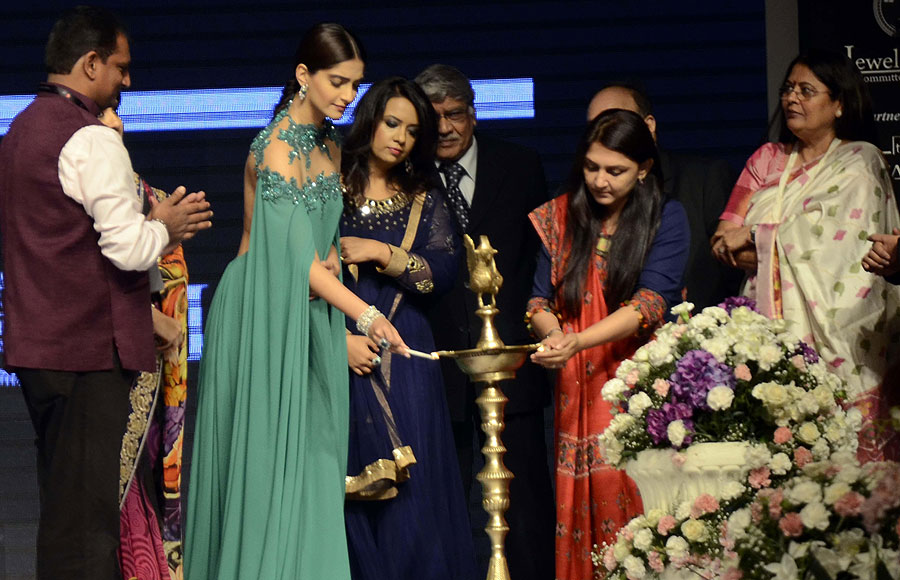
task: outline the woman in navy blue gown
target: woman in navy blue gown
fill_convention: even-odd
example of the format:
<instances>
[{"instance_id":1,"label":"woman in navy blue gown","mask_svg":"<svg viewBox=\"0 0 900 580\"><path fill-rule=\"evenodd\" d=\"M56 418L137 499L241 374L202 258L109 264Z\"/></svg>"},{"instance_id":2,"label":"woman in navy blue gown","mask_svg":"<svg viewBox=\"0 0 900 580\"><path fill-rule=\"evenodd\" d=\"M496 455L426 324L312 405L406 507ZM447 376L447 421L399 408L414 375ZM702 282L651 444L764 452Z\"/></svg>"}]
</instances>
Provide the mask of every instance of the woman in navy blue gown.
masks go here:
<instances>
[{"instance_id":1,"label":"woman in navy blue gown","mask_svg":"<svg viewBox=\"0 0 900 580\"><path fill-rule=\"evenodd\" d=\"M355 321L348 321L348 355L351 372L350 395L350 440L345 513L352 574L355 580L472 579L475 575L474 553L466 505L459 476L439 364L426 359L391 356L366 336L355 334ZM422 308L434 295L452 287L460 256L460 241L442 193L434 187L434 153L437 131L433 108L417 85L397 76L374 84L358 103L354 125L343 147L342 170L345 186L345 209L340 228L344 283L362 299L377 306L397 328L411 348L431 352L434 348L433 337Z\"/></svg>"}]
</instances>

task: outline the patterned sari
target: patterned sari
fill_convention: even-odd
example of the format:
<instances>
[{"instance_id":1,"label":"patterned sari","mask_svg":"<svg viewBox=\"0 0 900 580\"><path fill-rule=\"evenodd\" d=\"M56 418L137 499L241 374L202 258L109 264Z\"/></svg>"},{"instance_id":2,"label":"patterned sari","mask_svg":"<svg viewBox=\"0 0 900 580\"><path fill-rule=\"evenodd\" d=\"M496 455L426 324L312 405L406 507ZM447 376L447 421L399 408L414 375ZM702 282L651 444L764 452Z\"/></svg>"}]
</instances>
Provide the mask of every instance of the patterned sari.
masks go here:
<instances>
[{"instance_id":1,"label":"patterned sari","mask_svg":"<svg viewBox=\"0 0 900 580\"><path fill-rule=\"evenodd\" d=\"M772 318L784 318L796 335L815 348L845 382L850 401L863 412L864 423L860 438L859 457L864 461L885 459L885 454L896 456L898 437L886 421L887 407L882 385L900 328L900 289L862 269L861 261L872 245L866 238L872 233L889 233L900 224L900 218L885 162L877 148L866 142L841 143L836 138L826 154L816 163L794 171L796 154L789 158L782 145L767 145L753 157L764 161L753 164L762 184L750 197L745 223L758 225L756 236L758 270L745 287L745 294L756 299L762 313Z\"/></svg>"},{"instance_id":2,"label":"patterned sari","mask_svg":"<svg viewBox=\"0 0 900 580\"><path fill-rule=\"evenodd\" d=\"M559 373L556 388L555 438L557 523L556 532L556 578L560 580L588 580L594 577L591 556L594 544L615 543L616 532L632 518L642 513L643 507L636 485L624 472L616 470L603 461L597 442L599 436L611 421L611 404L602 399L601 390L606 381L614 377L620 362L630 356L662 319L666 306L665 298L653 291L641 287L627 304L635 308L642 316L642 332L637 336L583 350L573 356ZM563 195L537 208L529 216L551 258L551 284L557 288L565 270L568 253L564 245L568 195ZM613 311L605 302L603 290L608 271L605 252L598 250L589 266L580 317L560 320L564 333L579 332L600 321ZM534 297L529 303L529 314L542 310L557 313L555 305L546 298ZM685 246L681 269L682 274L688 250Z\"/></svg>"},{"instance_id":3,"label":"patterned sari","mask_svg":"<svg viewBox=\"0 0 900 580\"><path fill-rule=\"evenodd\" d=\"M142 432L137 443L137 458L149 464L155 484L150 490L140 475L135 462L127 471L123 468L121 519L120 565L124 578L131 580L179 580L183 579L180 490L187 379L187 342L185 338L176 353L159 358L159 373L142 373L137 379L133 391L139 391L142 385L149 386L155 391L153 402L142 411ZM161 257L158 263L164 286L158 306L162 313L179 321L184 337L187 333L187 270L182 248L178 246L171 254ZM139 196L155 195L159 201L168 194L152 187L135 175Z\"/></svg>"}]
</instances>

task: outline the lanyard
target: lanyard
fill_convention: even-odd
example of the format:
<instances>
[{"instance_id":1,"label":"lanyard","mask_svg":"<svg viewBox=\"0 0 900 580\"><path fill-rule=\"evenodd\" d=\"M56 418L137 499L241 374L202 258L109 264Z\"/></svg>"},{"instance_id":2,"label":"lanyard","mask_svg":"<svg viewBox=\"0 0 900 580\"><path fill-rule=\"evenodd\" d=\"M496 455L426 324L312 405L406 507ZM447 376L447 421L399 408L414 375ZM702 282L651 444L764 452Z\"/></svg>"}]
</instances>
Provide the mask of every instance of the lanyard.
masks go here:
<instances>
[{"instance_id":1,"label":"lanyard","mask_svg":"<svg viewBox=\"0 0 900 580\"><path fill-rule=\"evenodd\" d=\"M68 100L76 105L86 111L91 112L85 103L66 88L61 86L47 83L41 83L38 88L38 92L54 93Z\"/></svg>"}]
</instances>

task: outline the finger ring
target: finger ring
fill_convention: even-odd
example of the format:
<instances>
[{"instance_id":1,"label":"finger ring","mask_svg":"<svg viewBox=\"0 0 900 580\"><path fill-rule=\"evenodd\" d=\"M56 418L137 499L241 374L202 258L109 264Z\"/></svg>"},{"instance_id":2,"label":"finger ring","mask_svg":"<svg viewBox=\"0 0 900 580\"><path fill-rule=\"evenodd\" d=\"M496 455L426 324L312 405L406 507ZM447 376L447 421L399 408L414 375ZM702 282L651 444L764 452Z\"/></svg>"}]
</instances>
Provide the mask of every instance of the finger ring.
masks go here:
<instances>
[{"instance_id":1,"label":"finger ring","mask_svg":"<svg viewBox=\"0 0 900 580\"><path fill-rule=\"evenodd\" d=\"M724 247L720 247L716 250L718 254L723 254L725 253L725 249Z\"/></svg>"},{"instance_id":2,"label":"finger ring","mask_svg":"<svg viewBox=\"0 0 900 580\"><path fill-rule=\"evenodd\" d=\"M381 357L376 355L370 361L373 366L377 366L381 364L382 360Z\"/></svg>"},{"instance_id":3,"label":"finger ring","mask_svg":"<svg viewBox=\"0 0 900 580\"><path fill-rule=\"evenodd\" d=\"M391 344L389 340L385 338L381 338L379 343L381 347L386 349L390 348Z\"/></svg>"}]
</instances>

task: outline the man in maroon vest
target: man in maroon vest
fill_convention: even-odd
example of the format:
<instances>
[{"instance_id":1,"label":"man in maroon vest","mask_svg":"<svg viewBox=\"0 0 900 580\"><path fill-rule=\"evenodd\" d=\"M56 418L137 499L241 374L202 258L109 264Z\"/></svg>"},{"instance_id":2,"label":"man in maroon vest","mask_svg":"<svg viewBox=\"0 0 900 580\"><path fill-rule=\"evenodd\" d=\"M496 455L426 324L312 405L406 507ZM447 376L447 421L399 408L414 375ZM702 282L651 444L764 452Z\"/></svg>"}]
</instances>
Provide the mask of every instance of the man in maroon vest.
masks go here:
<instances>
[{"instance_id":1,"label":"man in maroon vest","mask_svg":"<svg viewBox=\"0 0 900 580\"><path fill-rule=\"evenodd\" d=\"M135 190L130 159L118 132L101 124L97 117L104 108L117 105L120 91L130 85L128 37L116 17L104 10L81 6L65 13L55 24L46 47L47 82L41 85L36 99L14 121L0 145L0 224L5 272L5 336L6 366L18 375L37 437L41 513L38 535L37 578L121 579L116 556L119 540L119 461L130 408L129 391L137 371L156 369L147 270L156 264L156 258L209 224L210 213L202 192L186 195L183 187L144 217Z\"/></svg>"}]
</instances>

